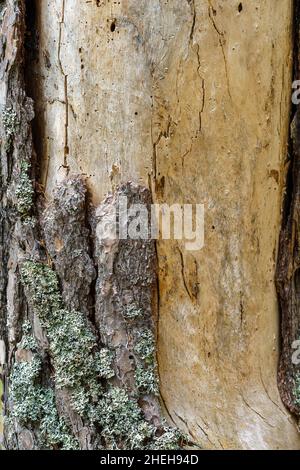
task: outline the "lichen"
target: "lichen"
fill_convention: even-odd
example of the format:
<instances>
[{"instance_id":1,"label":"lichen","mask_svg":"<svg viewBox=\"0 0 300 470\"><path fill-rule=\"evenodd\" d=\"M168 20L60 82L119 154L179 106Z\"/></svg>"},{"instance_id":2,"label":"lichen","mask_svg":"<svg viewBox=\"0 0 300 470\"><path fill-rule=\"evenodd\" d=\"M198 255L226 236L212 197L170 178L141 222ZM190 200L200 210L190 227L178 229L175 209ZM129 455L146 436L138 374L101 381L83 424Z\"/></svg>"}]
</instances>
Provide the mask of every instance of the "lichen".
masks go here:
<instances>
[{"instance_id":1,"label":"lichen","mask_svg":"<svg viewBox=\"0 0 300 470\"><path fill-rule=\"evenodd\" d=\"M133 305L131 305L126 308L122 311L124 318L128 320L132 320L143 316L143 310Z\"/></svg>"},{"instance_id":2,"label":"lichen","mask_svg":"<svg viewBox=\"0 0 300 470\"><path fill-rule=\"evenodd\" d=\"M138 402L139 396L130 396L126 390L106 381L114 376L112 365L114 353L107 348L103 348L97 351L97 344L95 335L85 316L81 313L76 311L69 311L64 308L63 302L56 273L46 265L27 260L21 267L21 278L30 304L34 312L39 318L41 325L45 329L49 342L51 356L54 368L54 380L56 388L65 388L70 392L71 398L70 406L93 426L100 427L101 431L101 437L106 449L161 449L164 444L170 448L178 448L179 439L177 431L164 427L158 429L146 421ZM135 352L140 362L136 370L136 379L138 387L142 393L158 393L158 385L154 355L155 351L154 336L150 330L144 329L140 333L136 343ZM29 372L30 385L38 377L39 363ZM50 406L48 419L55 424L55 417ZM21 394L15 394L16 403L21 400ZM27 338L27 346L34 346ZM36 416L41 414L39 405ZM32 404L32 393L30 402L29 411ZM55 439L55 433L52 438L53 443ZM25 414L28 418L28 409ZM47 409L43 406L43 412ZM165 432L166 436L162 437Z\"/></svg>"},{"instance_id":3,"label":"lichen","mask_svg":"<svg viewBox=\"0 0 300 470\"><path fill-rule=\"evenodd\" d=\"M102 378L108 379L112 378L115 374L115 373L112 367L113 356L113 352L106 348L102 348L100 351L95 354L96 361L95 362L97 371Z\"/></svg>"},{"instance_id":4,"label":"lichen","mask_svg":"<svg viewBox=\"0 0 300 470\"><path fill-rule=\"evenodd\" d=\"M145 328L140 332L134 348L134 351L140 360L136 368L135 377L136 385L140 393L146 394L150 394L159 395L159 387L157 370L157 366L155 358L155 340L153 332L149 328Z\"/></svg>"},{"instance_id":5,"label":"lichen","mask_svg":"<svg viewBox=\"0 0 300 470\"><path fill-rule=\"evenodd\" d=\"M9 106L4 109L2 113L2 119L3 127L6 139L5 144L5 150L8 151L10 150L12 144L12 140L15 133L19 124L18 122L17 115L13 108Z\"/></svg>"},{"instance_id":6,"label":"lichen","mask_svg":"<svg viewBox=\"0 0 300 470\"><path fill-rule=\"evenodd\" d=\"M139 337L135 345L134 350L140 357L140 358L149 362L152 362L155 351L155 340L153 332L150 329L146 328L139 333Z\"/></svg>"},{"instance_id":7,"label":"lichen","mask_svg":"<svg viewBox=\"0 0 300 470\"><path fill-rule=\"evenodd\" d=\"M155 436L153 440L149 443L148 448L150 450L176 450L180 449L180 444L186 441L185 437L178 429L172 428L166 425L165 424L163 431L160 436Z\"/></svg>"},{"instance_id":8,"label":"lichen","mask_svg":"<svg viewBox=\"0 0 300 470\"><path fill-rule=\"evenodd\" d=\"M112 387L109 391L105 393L98 405L98 412L99 410L98 420L103 429L103 434L109 439L118 438L122 438L122 441L128 435L128 431L138 426L142 420L141 410L138 405L137 402L129 398L128 394L123 389L116 387Z\"/></svg>"},{"instance_id":9,"label":"lichen","mask_svg":"<svg viewBox=\"0 0 300 470\"><path fill-rule=\"evenodd\" d=\"M58 389L67 388L71 391L73 409L83 416L87 414L89 403L93 402L99 393L100 386L98 382L99 370L99 356L93 353L96 346L96 339L84 315L79 312L65 310L59 289L57 275L48 266L28 261L22 265L21 274L23 283L29 293L29 298L34 311L38 316L42 325L45 329L49 340L51 353L55 370L55 384Z\"/></svg>"},{"instance_id":10,"label":"lichen","mask_svg":"<svg viewBox=\"0 0 300 470\"><path fill-rule=\"evenodd\" d=\"M146 422L136 399L129 397L125 390L116 387L112 387L109 391L105 393L98 405L98 421L102 427L102 433L105 437L109 449L128 449L132 450L137 449L145 450L150 449L156 450L163 449L178 449L180 441L183 440L182 434L177 430L167 426L164 422L162 429L158 429L150 423Z\"/></svg>"},{"instance_id":11,"label":"lichen","mask_svg":"<svg viewBox=\"0 0 300 470\"><path fill-rule=\"evenodd\" d=\"M135 374L136 385L140 392L144 394L153 394L157 396L159 395L159 386L158 382L157 373L154 367L150 366L146 367L138 365L136 369Z\"/></svg>"},{"instance_id":12,"label":"lichen","mask_svg":"<svg viewBox=\"0 0 300 470\"><path fill-rule=\"evenodd\" d=\"M10 417L16 419L20 424L29 428L35 429L36 425L39 425L37 433L39 444L39 448L50 448L77 449L78 445L65 422L58 414L56 407L54 391L49 387L41 386L42 360L36 351L37 347L35 339L30 333L30 327L28 323L25 323L23 329L23 337L18 346L19 351L23 349L32 351L32 355L30 360L15 363L13 367L10 382L10 397L13 405Z\"/></svg>"},{"instance_id":13,"label":"lichen","mask_svg":"<svg viewBox=\"0 0 300 470\"><path fill-rule=\"evenodd\" d=\"M34 190L33 189L32 182L29 177L28 173L30 168L29 164L25 161L22 161L20 167L20 171L18 183L15 191L17 200L17 209L22 218L28 218L30 213L32 209L33 203Z\"/></svg>"}]
</instances>

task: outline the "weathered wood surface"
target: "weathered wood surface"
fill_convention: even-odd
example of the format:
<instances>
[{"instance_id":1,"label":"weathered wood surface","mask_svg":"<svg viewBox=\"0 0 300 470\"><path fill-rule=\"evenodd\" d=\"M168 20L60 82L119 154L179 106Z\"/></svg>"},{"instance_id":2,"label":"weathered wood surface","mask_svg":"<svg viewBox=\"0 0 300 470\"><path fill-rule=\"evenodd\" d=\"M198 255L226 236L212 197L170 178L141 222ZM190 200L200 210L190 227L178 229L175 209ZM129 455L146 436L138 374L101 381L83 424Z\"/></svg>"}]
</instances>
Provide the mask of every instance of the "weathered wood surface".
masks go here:
<instances>
[{"instance_id":1,"label":"weathered wood surface","mask_svg":"<svg viewBox=\"0 0 300 470\"><path fill-rule=\"evenodd\" d=\"M40 162L36 157L33 148L31 122L34 116L32 100L26 96L25 75L29 72L36 39L32 26L33 2L8 0L1 5L1 54L1 99L2 109L1 132L1 322L0 326L1 358L4 368L4 405L5 419L4 444L7 449L58 449L143 448L147 449L178 448L182 439L178 431L169 427L162 417L158 397L154 318L157 305L156 255L154 240L146 243L131 240L114 250L115 259L111 259L113 271L109 274L108 263L101 262L102 248L95 241L95 232L102 223L101 214L96 219L88 200L84 176L68 177L57 186L52 202L46 200L37 176ZM128 184L124 191L128 197L150 204L151 196L149 189ZM113 282L113 301L107 313L102 307L105 297L101 286L107 279L108 273ZM110 340L111 321L118 336L123 331L126 337L120 345ZM135 297L137 316L127 315L129 296ZM134 257L127 260L126 255L134 251ZM129 359L131 364L131 371L125 371ZM131 375L130 380L125 380L127 373Z\"/></svg>"},{"instance_id":2,"label":"weathered wood surface","mask_svg":"<svg viewBox=\"0 0 300 470\"><path fill-rule=\"evenodd\" d=\"M283 213L282 230L280 236L276 280L281 312L281 350L278 379L279 388L282 400L288 409L299 418L300 414L300 328L300 226L300 115L298 107L294 106L291 117L290 140L287 177L283 207ZM295 2L294 35L294 64L293 77L295 81L300 79L300 63L299 59L300 43L300 4L298 0Z\"/></svg>"},{"instance_id":3,"label":"weathered wood surface","mask_svg":"<svg viewBox=\"0 0 300 470\"><path fill-rule=\"evenodd\" d=\"M158 242L158 354L162 396L169 419L207 448L299 448L300 439L295 423L280 401L276 379L280 342L279 316L274 282L278 236L281 220L280 211L285 182L290 100L292 32L292 1L256 0L243 2L214 0L170 1L126 0L114 3L107 0L86 3L79 0L53 0L53 2L30 2L29 68L28 93L35 101L36 118L33 124L40 182L50 209L55 211L56 185L70 175L85 175L91 201L95 207L121 182L132 181L142 187L150 186L155 202L204 203L206 210L205 248L200 252L187 252L180 242ZM1 332L9 319L8 357L12 357L20 335L19 318L24 309L24 297L18 278L17 264L24 251L48 262L41 236L30 227L25 230L14 213L2 219L3 238L9 242L2 246L2 299L5 315ZM3 31L9 38L2 55L1 105L3 109L16 102L10 97L17 93L24 106L23 76L17 68L7 66L7 61L18 63L24 24L15 20L14 2L9 0L4 5ZM27 117L22 120L20 140L26 147L18 147L19 137L15 135L12 159L1 153L5 215L12 206L24 207L14 197L14 170L18 177L19 152L25 152L24 160L33 155L27 122L32 117L31 102L25 99ZM100 310L93 307L95 287L100 285L89 268L93 245L86 242L85 225L81 240L77 233L75 244L82 241L87 264L71 258L66 264L67 272L77 265L80 274L76 280L83 312L89 313L92 324ZM50 225L49 237L58 237L61 242L47 241L52 254L63 243L61 229ZM61 276L64 251L53 255L53 265ZM91 293L81 289L81 276L87 269ZM64 289L70 281L62 282L64 300L71 303L73 298ZM21 443L28 446L33 441L26 433ZM14 41L7 26L15 24ZM20 231L23 240L19 254ZM96 272L99 260L93 259Z\"/></svg>"},{"instance_id":4,"label":"weathered wood surface","mask_svg":"<svg viewBox=\"0 0 300 470\"><path fill-rule=\"evenodd\" d=\"M115 3L107 0L87 4L79 0L55 0L50 6L38 4L36 15L39 43L32 81L37 111L37 128L41 136L37 148L41 161L41 177L49 200L57 182L69 173L85 173L93 202L96 206L121 182L133 181L147 187L149 180L155 202L205 204L205 248L199 252L188 252L181 242L158 242L159 309L158 314L158 354L162 396L171 420L208 448L298 448L300 442L296 425L282 403L278 392L277 376L280 342L279 317L275 286L276 254L281 221L281 207L285 181L291 88L292 36L292 1L257 0L249 1L194 0L190 1L128 0Z\"/></svg>"}]
</instances>

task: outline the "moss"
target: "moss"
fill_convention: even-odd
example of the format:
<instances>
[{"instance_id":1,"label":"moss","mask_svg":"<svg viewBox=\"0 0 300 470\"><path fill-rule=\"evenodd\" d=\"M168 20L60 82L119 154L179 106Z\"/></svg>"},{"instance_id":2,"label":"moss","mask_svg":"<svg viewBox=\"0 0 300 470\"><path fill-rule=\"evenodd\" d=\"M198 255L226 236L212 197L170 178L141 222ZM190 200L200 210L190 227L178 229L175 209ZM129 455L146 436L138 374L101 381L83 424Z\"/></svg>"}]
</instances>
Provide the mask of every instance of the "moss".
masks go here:
<instances>
[{"instance_id":1,"label":"moss","mask_svg":"<svg viewBox=\"0 0 300 470\"><path fill-rule=\"evenodd\" d=\"M33 188L32 183L28 175L29 169L30 167L28 163L22 160L21 164L18 184L16 189L17 207L19 214L24 218L28 217L32 209L34 192Z\"/></svg>"}]
</instances>

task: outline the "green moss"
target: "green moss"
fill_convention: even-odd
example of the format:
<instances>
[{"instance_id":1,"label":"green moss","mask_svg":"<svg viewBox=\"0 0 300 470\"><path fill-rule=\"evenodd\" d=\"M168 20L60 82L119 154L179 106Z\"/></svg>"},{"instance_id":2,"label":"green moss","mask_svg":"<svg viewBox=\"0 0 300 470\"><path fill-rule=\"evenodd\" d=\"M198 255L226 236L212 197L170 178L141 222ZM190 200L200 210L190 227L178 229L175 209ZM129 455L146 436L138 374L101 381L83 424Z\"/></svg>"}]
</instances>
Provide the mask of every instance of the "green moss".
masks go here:
<instances>
[{"instance_id":1,"label":"green moss","mask_svg":"<svg viewBox=\"0 0 300 470\"><path fill-rule=\"evenodd\" d=\"M28 217L32 209L34 192L33 188L32 183L28 175L29 169L30 167L28 163L22 160L21 164L18 184L16 188L17 208L19 213L23 218Z\"/></svg>"}]
</instances>

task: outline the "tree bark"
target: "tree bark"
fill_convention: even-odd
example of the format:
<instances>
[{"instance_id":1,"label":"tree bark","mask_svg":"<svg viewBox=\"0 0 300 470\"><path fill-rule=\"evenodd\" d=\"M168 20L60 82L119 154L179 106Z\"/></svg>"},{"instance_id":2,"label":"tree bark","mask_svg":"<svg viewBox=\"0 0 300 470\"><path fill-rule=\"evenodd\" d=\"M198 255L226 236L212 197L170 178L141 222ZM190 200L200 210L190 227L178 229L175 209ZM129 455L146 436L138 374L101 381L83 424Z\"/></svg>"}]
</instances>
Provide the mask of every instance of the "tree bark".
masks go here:
<instances>
[{"instance_id":1,"label":"tree bark","mask_svg":"<svg viewBox=\"0 0 300 470\"><path fill-rule=\"evenodd\" d=\"M292 111L291 120L289 158L288 165L287 178L282 227L279 244L279 251L276 278L281 311L281 333L282 341L278 380L279 388L283 402L290 411L298 417L300 413L300 369L298 357L300 330L300 306L299 302L300 296L299 271L300 263L299 250L300 172L300 129L299 112L296 105ZM294 64L293 77L295 81L299 79L299 64L300 31L299 27L300 3L296 0L294 8Z\"/></svg>"},{"instance_id":2,"label":"tree bark","mask_svg":"<svg viewBox=\"0 0 300 470\"><path fill-rule=\"evenodd\" d=\"M145 242L130 240L126 243L102 247L93 242L88 217L94 222L93 212L89 213L86 187L83 177L68 177L58 187L51 204L46 205L35 178L37 165L32 146L31 123L34 116L32 100L26 97L24 76L25 72L25 46L33 47L34 30L26 30L25 2L8 0L2 7L2 69L5 106L2 115L2 246L2 312L0 336L2 349L6 349L7 357L0 355L4 367L5 447L9 449L169 449L178 448L183 438L175 428L169 428L162 418L158 399L157 373L153 316L156 303L156 256L154 241ZM129 184L118 192L128 195L129 205L135 201L150 204L151 196L148 189ZM27 27L32 10L33 2L27 2ZM97 226L101 225L103 216L100 212L97 216ZM25 45L25 29L31 40ZM97 262L100 273L95 284ZM65 141L64 156L69 152ZM126 257L131 253L135 253L132 259ZM35 184L35 205L33 180Z\"/></svg>"},{"instance_id":3,"label":"tree bark","mask_svg":"<svg viewBox=\"0 0 300 470\"><path fill-rule=\"evenodd\" d=\"M126 0L118 2L69 0L37 1L7 0L0 3L2 36L0 101L2 109L1 142L1 294L0 357L4 367L5 445L9 448L172 448L183 443L177 428L203 448L297 449L300 441L295 420L281 402L277 384L277 370L280 351L280 321L275 287L276 257L281 221L281 207L286 185L292 67L293 2L289 0L229 1L213 0ZM134 203L205 203L205 247L196 253L187 250L184 241L114 242L104 245L96 232L104 225L123 193ZM290 364L291 341L298 336L297 271L297 218L297 135L296 131L293 150L294 185L286 188L291 197L286 201L277 272L277 283L282 313L283 340L278 386L284 402L292 412L298 412L294 396L295 370ZM163 422L157 394L156 355L158 359L160 401L171 428ZM33 409L24 396L38 397L39 406Z\"/></svg>"}]
</instances>

